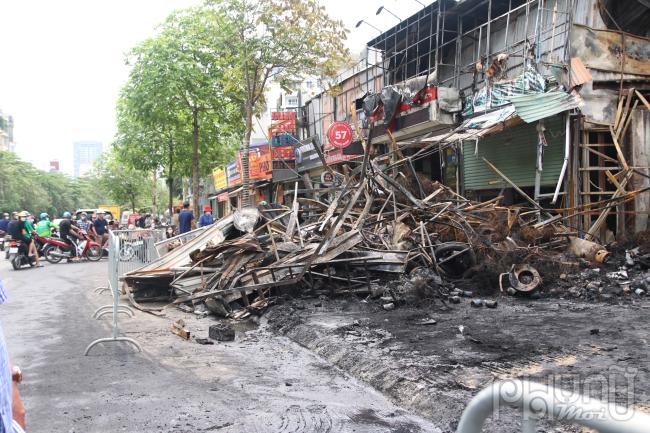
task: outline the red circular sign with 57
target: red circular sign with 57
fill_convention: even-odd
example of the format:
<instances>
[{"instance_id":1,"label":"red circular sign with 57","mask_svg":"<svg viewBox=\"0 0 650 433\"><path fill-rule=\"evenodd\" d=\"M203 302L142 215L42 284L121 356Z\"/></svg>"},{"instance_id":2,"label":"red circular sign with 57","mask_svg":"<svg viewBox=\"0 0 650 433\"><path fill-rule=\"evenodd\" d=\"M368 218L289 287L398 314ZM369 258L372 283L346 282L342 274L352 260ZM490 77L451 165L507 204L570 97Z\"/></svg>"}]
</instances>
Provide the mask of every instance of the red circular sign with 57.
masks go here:
<instances>
[{"instance_id":1,"label":"red circular sign with 57","mask_svg":"<svg viewBox=\"0 0 650 433\"><path fill-rule=\"evenodd\" d=\"M352 129L348 123L339 121L333 123L330 127L328 131L328 137L330 144L337 148L341 149L345 148L351 144L352 138Z\"/></svg>"}]
</instances>

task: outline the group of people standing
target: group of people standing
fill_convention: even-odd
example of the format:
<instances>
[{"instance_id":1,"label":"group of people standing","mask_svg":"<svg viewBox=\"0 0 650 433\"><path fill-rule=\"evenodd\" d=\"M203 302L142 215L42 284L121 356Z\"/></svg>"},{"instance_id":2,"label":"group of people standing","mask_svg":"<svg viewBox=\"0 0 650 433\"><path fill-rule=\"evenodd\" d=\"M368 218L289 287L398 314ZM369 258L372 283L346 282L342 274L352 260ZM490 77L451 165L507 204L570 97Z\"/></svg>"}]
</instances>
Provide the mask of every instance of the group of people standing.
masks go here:
<instances>
[{"instance_id":1,"label":"group of people standing","mask_svg":"<svg viewBox=\"0 0 650 433\"><path fill-rule=\"evenodd\" d=\"M172 218L172 224L174 227L178 227L178 233L182 234L190 231L197 226L194 215L188 202L183 203L183 209L177 209ZM212 209L210 205L205 205L203 208L203 213L199 219L198 223L198 227L204 227L213 224L215 220L212 214Z\"/></svg>"}]
</instances>

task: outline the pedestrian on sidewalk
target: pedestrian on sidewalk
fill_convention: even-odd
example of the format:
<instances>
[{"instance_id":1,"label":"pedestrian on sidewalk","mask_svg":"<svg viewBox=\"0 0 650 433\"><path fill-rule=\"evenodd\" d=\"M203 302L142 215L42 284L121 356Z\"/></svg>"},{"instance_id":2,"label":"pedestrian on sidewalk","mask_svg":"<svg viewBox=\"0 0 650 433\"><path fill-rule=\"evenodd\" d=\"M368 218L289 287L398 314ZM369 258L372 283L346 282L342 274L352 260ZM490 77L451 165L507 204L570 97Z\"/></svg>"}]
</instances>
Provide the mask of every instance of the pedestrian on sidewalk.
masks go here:
<instances>
[{"instance_id":1,"label":"pedestrian on sidewalk","mask_svg":"<svg viewBox=\"0 0 650 433\"><path fill-rule=\"evenodd\" d=\"M179 215L179 233L182 234L191 231L194 218L193 212L189 208L189 203L185 202L183 205L183 209Z\"/></svg>"},{"instance_id":2,"label":"pedestrian on sidewalk","mask_svg":"<svg viewBox=\"0 0 650 433\"><path fill-rule=\"evenodd\" d=\"M19 390L18 385L22 380L22 373L17 366L11 366L3 331L0 325L0 431L8 433L24 433L25 425L25 408ZM2 280L0 280L0 304L4 303L7 298Z\"/></svg>"},{"instance_id":3,"label":"pedestrian on sidewalk","mask_svg":"<svg viewBox=\"0 0 650 433\"><path fill-rule=\"evenodd\" d=\"M205 205L203 209L203 213L199 219L199 227L204 227L210 225L214 223L214 218L212 214L212 209L210 205Z\"/></svg>"}]
</instances>

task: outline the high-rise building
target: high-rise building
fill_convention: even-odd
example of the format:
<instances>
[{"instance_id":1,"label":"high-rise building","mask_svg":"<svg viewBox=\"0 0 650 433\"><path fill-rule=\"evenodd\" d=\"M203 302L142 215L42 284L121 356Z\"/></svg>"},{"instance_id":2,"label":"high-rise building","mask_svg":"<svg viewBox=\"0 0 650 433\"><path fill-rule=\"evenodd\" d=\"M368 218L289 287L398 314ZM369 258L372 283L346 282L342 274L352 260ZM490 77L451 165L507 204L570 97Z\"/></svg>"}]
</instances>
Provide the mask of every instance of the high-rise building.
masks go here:
<instances>
[{"instance_id":1,"label":"high-rise building","mask_svg":"<svg viewBox=\"0 0 650 433\"><path fill-rule=\"evenodd\" d=\"M0 110L0 151L6 151L15 152L15 146L13 132L14 124L13 117L9 115L4 115Z\"/></svg>"},{"instance_id":2,"label":"high-rise building","mask_svg":"<svg viewBox=\"0 0 650 433\"><path fill-rule=\"evenodd\" d=\"M95 160L102 154L103 150L102 143L93 141L83 141L74 143L74 177L82 176L86 174L90 171Z\"/></svg>"}]
</instances>

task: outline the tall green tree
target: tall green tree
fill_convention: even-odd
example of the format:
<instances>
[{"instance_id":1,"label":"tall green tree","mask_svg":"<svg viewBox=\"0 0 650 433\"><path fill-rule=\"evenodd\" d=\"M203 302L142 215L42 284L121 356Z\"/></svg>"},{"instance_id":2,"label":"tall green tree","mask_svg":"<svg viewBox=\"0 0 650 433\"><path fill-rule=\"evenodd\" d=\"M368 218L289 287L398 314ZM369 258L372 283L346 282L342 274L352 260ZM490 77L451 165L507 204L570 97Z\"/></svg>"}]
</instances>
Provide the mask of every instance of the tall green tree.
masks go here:
<instances>
[{"instance_id":1,"label":"tall green tree","mask_svg":"<svg viewBox=\"0 0 650 433\"><path fill-rule=\"evenodd\" d=\"M270 81L274 80L285 88L290 88L292 84L306 76L316 76L324 78L334 77L343 65L349 61L349 53L345 45L347 31L342 22L331 18L317 0L207 0L203 9L211 11L211 19L220 29L211 36L219 41L213 45L226 50L220 57L223 67L222 76L228 82L224 89L235 94L237 100L241 93L245 124L241 146L244 203L250 206L249 193L248 152L255 114L263 109L266 103L264 96Z\"/></svg>"},{"instance_id":2,"label":"tall green tree","mask_svg":"<svg viewBox=\"0 0 650 433\"><path fill-rule=\"evenodd\" d=\"M148 173L133 168L123 162L120 158L114 146L110 151L106 152L95 162L92 176L96 177L99 186L108 196L115 203L121 206L128 204L133 211L137 211L140 207L149 207L151 203L151 196L149 193L151 189L151 179Z\"/></svg>"},{"instance_id":3,"label":"tall green tree","mask_svg":"<svg viewBox=\"0 0 650 433\"><path fill-rule=\"evenodd\" d=\"M233 152L232 137L240 135L243 128L241 107L232 97L235 91L226 92L225 87L227 83L221 58L224 47L215 47L213 34L218 31L215 22L205 8L197 7L178 11L169 16L161 26L158 34L135 47L129 55L129 62L132 66L130 78L122 93L120 113L127 117L126 124L137 129L137 134L128 133L128 127L121 129L123 144L120 148L128 155L134 153L124 150L139 144L149 157L145 158L128 158L136 168L156 165L166 173L170 186L175 175L174 168L178 166L178 172L184 172L189 158L194 209L198 209L200 175L207 173L217 164L226 162Z\"/></svg>"}]
</instances>

